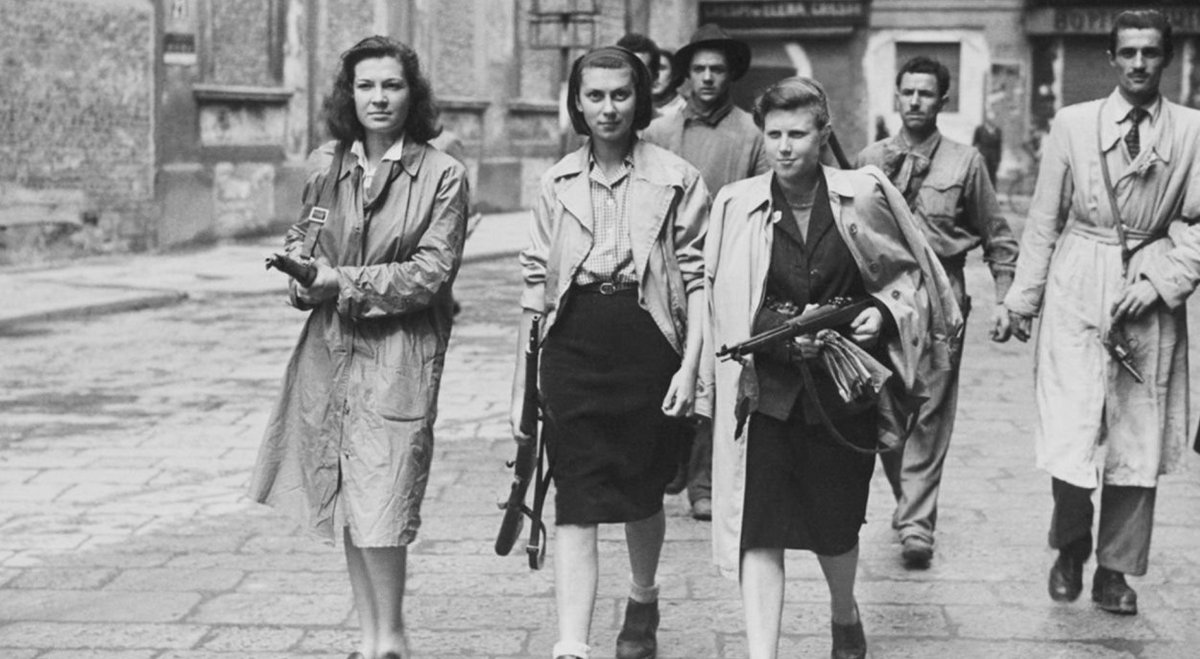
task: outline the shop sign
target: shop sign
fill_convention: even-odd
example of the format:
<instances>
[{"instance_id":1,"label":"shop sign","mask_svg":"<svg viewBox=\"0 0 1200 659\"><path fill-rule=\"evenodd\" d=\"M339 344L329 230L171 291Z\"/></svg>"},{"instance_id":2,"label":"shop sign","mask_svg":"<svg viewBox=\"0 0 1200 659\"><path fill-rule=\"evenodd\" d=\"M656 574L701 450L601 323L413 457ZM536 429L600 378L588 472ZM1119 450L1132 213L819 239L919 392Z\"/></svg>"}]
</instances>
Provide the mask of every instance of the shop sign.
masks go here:
<instances>
[{"instance_id":1,"label":"shop sign","mask_svg":"<svg viewBox=\"0 0 1200 659\"><path fill-rule=\"evenodd\" d=\"M766 1L715 1L699 2L700 23L715 23L728 30L762 29L794 29L863 26L867 24L870 0L824 0Z\"/></svg>"},{"instance_id":2,"label":"shop sign","mask_svg":"<svg viewBox=\"0 0 1200 659\"><path fill-rule=\"evenodd\" d=\"M1105 35L1110 33L1114 18L1128 7L1115 7L1101 8L1076 6L1074 7L1045 7L1029 10L1025 16L1025 26L1027 34L1042 35ZM1200 6L1178 7L1157 7L1168 17L1176 34L1200 34Z\"/></svg>"}]
</instances>

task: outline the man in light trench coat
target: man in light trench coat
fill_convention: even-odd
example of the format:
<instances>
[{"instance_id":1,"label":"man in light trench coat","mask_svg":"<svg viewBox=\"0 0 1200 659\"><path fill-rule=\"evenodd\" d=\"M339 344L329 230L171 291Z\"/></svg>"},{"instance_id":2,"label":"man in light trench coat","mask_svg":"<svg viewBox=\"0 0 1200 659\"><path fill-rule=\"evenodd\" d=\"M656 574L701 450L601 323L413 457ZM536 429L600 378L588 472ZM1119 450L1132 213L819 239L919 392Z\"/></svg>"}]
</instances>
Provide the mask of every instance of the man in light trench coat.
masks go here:
<instances>
[{"instance_id":1,"label":"man in light trench coat","mask_svg":"<svg viewBox=\"0 0 1200 659\"><path fill-rule=\"evenodd\" d=\"M1049 576L1049 594L1055 601L1073 601L1083 589L1082 570L1092 551L1093 490L1103 481L1092 597L1101 609L1118 614L1136 614L1138 598L1124 576L1146 574L1158 476L1176 468L1187 450L1187 339L1183 304L1200 279L1200 226L1189 222L1200 219L1200 112L1171 103L1158 92L1162 73L1172 60L1171 27L1162 13L1151 10L1121 12L1113 22L1108 55L1118 86L1108 97L1064 108L1054 117L1020 249L1014 284L1005 299L1015 337L1023 341L1029 337L1032 317L1040 314L1035 351L1036 446L1038 467L1051 473L1054 508L1048 541L1060 553ZM1106 337L1119 338L1123 331L1132 369L1124 368L1105 345ZM1189 224L1179 224L1168 238L1168 225L1181 219Z\"/></svg>"}]
</instances>

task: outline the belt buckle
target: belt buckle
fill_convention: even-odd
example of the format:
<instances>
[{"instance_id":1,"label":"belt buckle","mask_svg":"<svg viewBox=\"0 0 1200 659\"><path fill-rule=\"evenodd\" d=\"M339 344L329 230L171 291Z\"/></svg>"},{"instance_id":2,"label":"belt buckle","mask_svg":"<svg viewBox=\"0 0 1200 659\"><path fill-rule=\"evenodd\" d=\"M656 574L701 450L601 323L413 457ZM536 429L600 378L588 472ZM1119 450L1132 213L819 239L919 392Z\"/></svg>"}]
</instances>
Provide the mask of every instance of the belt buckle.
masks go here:
<instances>
[{"instance_id":1,"label":"belt buckle","mask_svg":"<svg viewBox=\"0 0 1200 659\"><path fill-rule=\"evenodd\" d=\"M599 292L603 295L613 295L617 291L615 283L609 282L604 282L599 285Z\"/></svg>"}]
</instances>

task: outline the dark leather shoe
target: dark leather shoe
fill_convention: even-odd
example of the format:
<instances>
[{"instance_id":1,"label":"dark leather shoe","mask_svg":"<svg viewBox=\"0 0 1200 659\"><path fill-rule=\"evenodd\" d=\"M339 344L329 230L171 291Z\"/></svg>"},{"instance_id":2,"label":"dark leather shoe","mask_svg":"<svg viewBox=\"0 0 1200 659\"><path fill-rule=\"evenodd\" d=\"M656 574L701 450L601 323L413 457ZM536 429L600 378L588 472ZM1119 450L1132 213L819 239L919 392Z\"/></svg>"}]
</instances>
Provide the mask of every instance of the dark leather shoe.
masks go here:
<instances>
[{"instance_id":1,"label":"dark leather shoe","mask_svg":"<svg viewBox=\"0 0 1200 659\"><path fill-rule=\"evenodd\" d=\"M616 659L655 659L657 655L656 633L660 620L658 602L641 603L629 598L626 608L624 623L617 640Z\"/></svg>"},{"instance_id":2,"label":"dark leather shoe","mask_svg":"<svg viewBox=\"0 0 1200 659\"><path fill-rule=\"evenodd\" d=\"M1092 594L1092 598L1099 608L1112 613L1124 615L1135 615L1137 611L1137 594L1126 582L1123 574L1102 567L1098 567L1094 576Z\"/></svg>"},{"instance_id":3,"label":"dark leather shoe","mask_svg":"<svg viewBox=\"0 0 1200 659\"><path fill-rule=\"evenodd\" d=\"M831 621L832 641L831 659L865 659L867 648L861 616L854 624L842 625Z\"/></svg>"},{"instance_id":4,"label":"dark leather shoe","mask_svg":"<svg viewBox=\"0 0 1200 659\"><path fill-rule=\"evenodd\" d=\"M1077 558L1067 551L1060 551L1058 557L1052 567L1049 575L1048 588L1049 595L1054 601L1065 602L1075 601L1079 596L1083 587L1082 575L1084 561Z\"/></svg>"},{"instance_id":5,"label":"dark leather shoe","mask_svg":"<svg viewBox=\"0 0 1200 659\"><path fill-rule=\"evenodd\" d=\"M906 536L902 542L902 550L901 555L907 569L925 569L929 567L933 554L933 546L931 541L919 536Z\"/></svg>"},{"instance_id":6,"label":"dark leather shoe","mask_svg":"<svg viewBox=\"0 0 1200 659\"><path fill-rule=\"evenodd\" d=\"M712 518L712 503L710 498L703 498L695 501L691 507L691 514L694 519L701 521L710 521Z\"/></svg>"}]
</instances>

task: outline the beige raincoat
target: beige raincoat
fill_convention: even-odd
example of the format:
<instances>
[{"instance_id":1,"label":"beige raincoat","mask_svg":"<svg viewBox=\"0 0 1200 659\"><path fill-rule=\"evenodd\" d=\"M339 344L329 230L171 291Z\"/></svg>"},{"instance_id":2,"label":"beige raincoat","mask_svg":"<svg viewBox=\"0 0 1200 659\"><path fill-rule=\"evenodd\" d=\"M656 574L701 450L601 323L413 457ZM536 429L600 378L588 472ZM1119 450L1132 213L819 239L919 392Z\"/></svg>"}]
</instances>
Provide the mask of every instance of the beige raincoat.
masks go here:
<instances>
[{"instance_id":1,"label":"beige raincoat","mask_svg":"<svg viewBox=\"0 0 1200 659\"><path fill-rule=\"evenodd\" d=\"M406 141L391 177L385 160L374 177L390 179L367 212L356 159L347 151L338 183L338 204L343 223L333 220L325 227L317 253L337 268L340 289L337 297L313 308L286 369L282 393L270 418L250 486L250 498L285 511L309 531L330 542L342 536L334 518L348 522L353 543L362 547L399 546L415 540L432 453L437 396L452 320L450 289L461 260L468 192L464 167L446 154L424 144ZM332 142L314 151L304 203L312 204L334 153ZM289 246L304 238L303 223L288 233ZM291 303L306 308L294 295Z\"/></svg>"}]
</instances>

